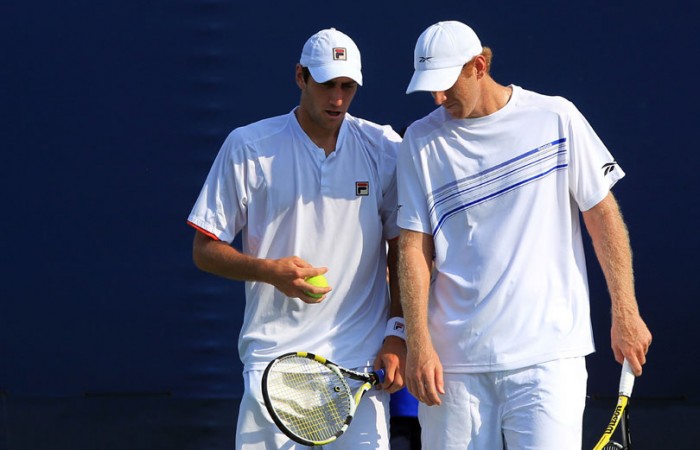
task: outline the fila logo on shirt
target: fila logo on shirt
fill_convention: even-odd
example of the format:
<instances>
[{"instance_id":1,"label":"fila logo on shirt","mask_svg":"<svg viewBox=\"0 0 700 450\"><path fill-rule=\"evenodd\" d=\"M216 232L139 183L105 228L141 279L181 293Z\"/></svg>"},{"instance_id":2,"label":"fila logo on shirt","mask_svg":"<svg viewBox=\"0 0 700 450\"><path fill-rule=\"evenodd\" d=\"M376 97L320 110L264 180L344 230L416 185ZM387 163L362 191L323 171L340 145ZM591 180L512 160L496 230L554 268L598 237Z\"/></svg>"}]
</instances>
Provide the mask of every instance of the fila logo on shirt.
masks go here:
<instances>
[{"instance_id":1,"label":"fila logo on shirt","mask_svg":"<svg viewBox=\"0 0 700 450\"><path fill-rule=\"evenodd\" d=\"M604 164L601 168L603 170L604 174L604 176L606 176L615 169L616 163L616 161L612 161L614 162Z\"/></svg>"},{"instance_id":2,"label":"fila logo on shirt","mask_svg":"<svg viewBox=\"0 0 700 450\"><path fill-rule=\"evenodd\" d=\"M369 194L369 182L365 181L356 181L355 184L356 196L368 196Z\"/></svg>"},{"instance_id":3,"label":"fila logo on shirt","mask_svg":"<svg viewBox=\"0 0 700 450\"><path fill-rule=\"evenodd\" d=\"M333 53L333 60L347 60L346 49L344 48L337 47L332 49Z\"/></svg>"}]
</instances>

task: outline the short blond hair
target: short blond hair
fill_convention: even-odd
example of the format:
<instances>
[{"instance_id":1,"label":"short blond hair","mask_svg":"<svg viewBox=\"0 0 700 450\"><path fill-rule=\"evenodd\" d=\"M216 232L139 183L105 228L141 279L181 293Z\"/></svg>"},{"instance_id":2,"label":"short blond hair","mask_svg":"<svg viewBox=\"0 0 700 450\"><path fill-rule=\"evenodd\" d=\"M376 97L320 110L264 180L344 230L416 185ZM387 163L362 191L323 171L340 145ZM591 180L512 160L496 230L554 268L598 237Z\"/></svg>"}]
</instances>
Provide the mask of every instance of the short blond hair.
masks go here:
<instances>
[{"instance_id":1,"label":"short blond hair","mask_svg":"<svg viewBox=\"0 0 700 450\"><path fill-rule=\"evenodd\" d=\"M493 58L493 54L492 50L488 47L483 47L483 50L481 54L485 57L486 61L486 70L487 74L490 70L491 64Z\"/></svg>"}]
</instances>

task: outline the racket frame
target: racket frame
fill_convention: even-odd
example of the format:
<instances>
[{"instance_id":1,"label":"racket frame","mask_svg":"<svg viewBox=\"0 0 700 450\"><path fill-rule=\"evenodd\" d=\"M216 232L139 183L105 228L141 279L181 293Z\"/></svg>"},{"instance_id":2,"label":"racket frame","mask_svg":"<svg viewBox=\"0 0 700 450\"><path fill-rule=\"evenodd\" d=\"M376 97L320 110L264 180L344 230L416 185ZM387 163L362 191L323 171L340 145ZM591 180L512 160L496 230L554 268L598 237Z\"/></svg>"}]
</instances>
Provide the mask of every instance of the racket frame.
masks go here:
<instances>
[{"instance_id":1,"label":"racket frame","mask_svg":"<svg viewBox=\"0 0 700 450\"><path fill-rule=\"evenodd\" d=\"M324 445L334 441L346 431L354 416L360 401L366 392L374 386L384 381L384 370L380 369L376 371L366 373L344 368L321 356L310 352L299 351L286 353L277 357L268 364L263 374L262 383L262 391L265 407L276 425L285 435L294 441L303 445L310 446ZM282 361L294 357L304 358L318 362L334 372L342 382L352 400L349 409L348 414L339 430L332 436L327 439L319 441L310 440L296 434L287 428L280 418L273 405L267 388L268 376L273 367ZM353 395L344 378L346 378L364 382Z\"/></svg>"}]
</instances>

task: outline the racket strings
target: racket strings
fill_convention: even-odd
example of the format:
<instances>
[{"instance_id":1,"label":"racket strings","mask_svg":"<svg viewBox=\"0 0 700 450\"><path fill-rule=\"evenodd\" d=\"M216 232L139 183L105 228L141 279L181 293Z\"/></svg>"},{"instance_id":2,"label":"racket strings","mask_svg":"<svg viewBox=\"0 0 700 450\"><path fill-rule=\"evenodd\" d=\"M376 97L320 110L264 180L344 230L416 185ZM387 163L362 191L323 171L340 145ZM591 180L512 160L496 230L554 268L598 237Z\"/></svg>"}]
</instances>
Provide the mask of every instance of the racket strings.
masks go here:
<instances>
[{"instance_id":1,"label":"racket strings","mask_svg":"<svg viewBox=\"0 0 700 450\"><path fill-rule=\"evenodd\" d=\"M281 361L275 365L268 375L268 393L274 409L278 417L289 430L299 436L311 441L323 441L334 436L343 428L351 410L352 395L343 377L322 364L306 358L297 357Z\"/></svg>"}]
</instances>

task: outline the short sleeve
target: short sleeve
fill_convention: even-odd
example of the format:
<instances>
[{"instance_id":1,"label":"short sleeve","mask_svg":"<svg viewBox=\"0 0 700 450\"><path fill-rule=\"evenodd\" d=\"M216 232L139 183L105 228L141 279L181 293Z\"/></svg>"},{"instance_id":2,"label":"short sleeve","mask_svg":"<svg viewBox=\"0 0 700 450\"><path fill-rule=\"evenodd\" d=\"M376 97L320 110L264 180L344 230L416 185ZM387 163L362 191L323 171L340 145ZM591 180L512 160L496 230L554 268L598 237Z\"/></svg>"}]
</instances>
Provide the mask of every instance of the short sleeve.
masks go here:
<instances>
[{"instance_id":1,"label":"short sleeve","mask_svg":"<svg viewBox=\"0 0 700 450\"><path fill-rule=\"evenodd\" d=\"M382 186L382 199L380 213L382 218L384 239L389 240L398 237L400 230L397 224L397 211L398 203L397 180L397 157L402 138L390 127L386 125L383 129L380 174Z\"/></svg>"},{"instance_id":2,"label":"short sleeve","mask_svg":"<svg viewBox=\"0 0 700 450\"><path fill-rule=\"evenodd\" d=\"M246 224L247 202L247 194L246 183L250 169L248 165L252 159L245 156L245 147L238 145L234 130L227 138L220 150L212 166L188 219L191 224L211 234L221 240L230 243Z\"/></svg>"},{"instance_id":3,"label":"short sleeve","mask_svg":"<svg viewBox=\"0 0 700 450\"><path fill-rule=\"evenodd\" d=\"M595 132L589 123L573 104L570 104L570 110L568 131L570 154L570 186L570 192L582 211L588 210L604 199L615 183L625 175L624 171L620 168L607 148Z\"/></svg>"},{"instance_id":4,"label":"short sleeve","mask_svg":"<svg viewBox=\"0 0 700 450\"><path fill-rule=\"evenodd\" d=\"M411 128L409 127L399 150L397 169L398 197L398 226L404 229L431 234L430 218L427 205L423 176L418 150L415 146L415 140L411 138Z\"/></svg>"}]
</instances>

